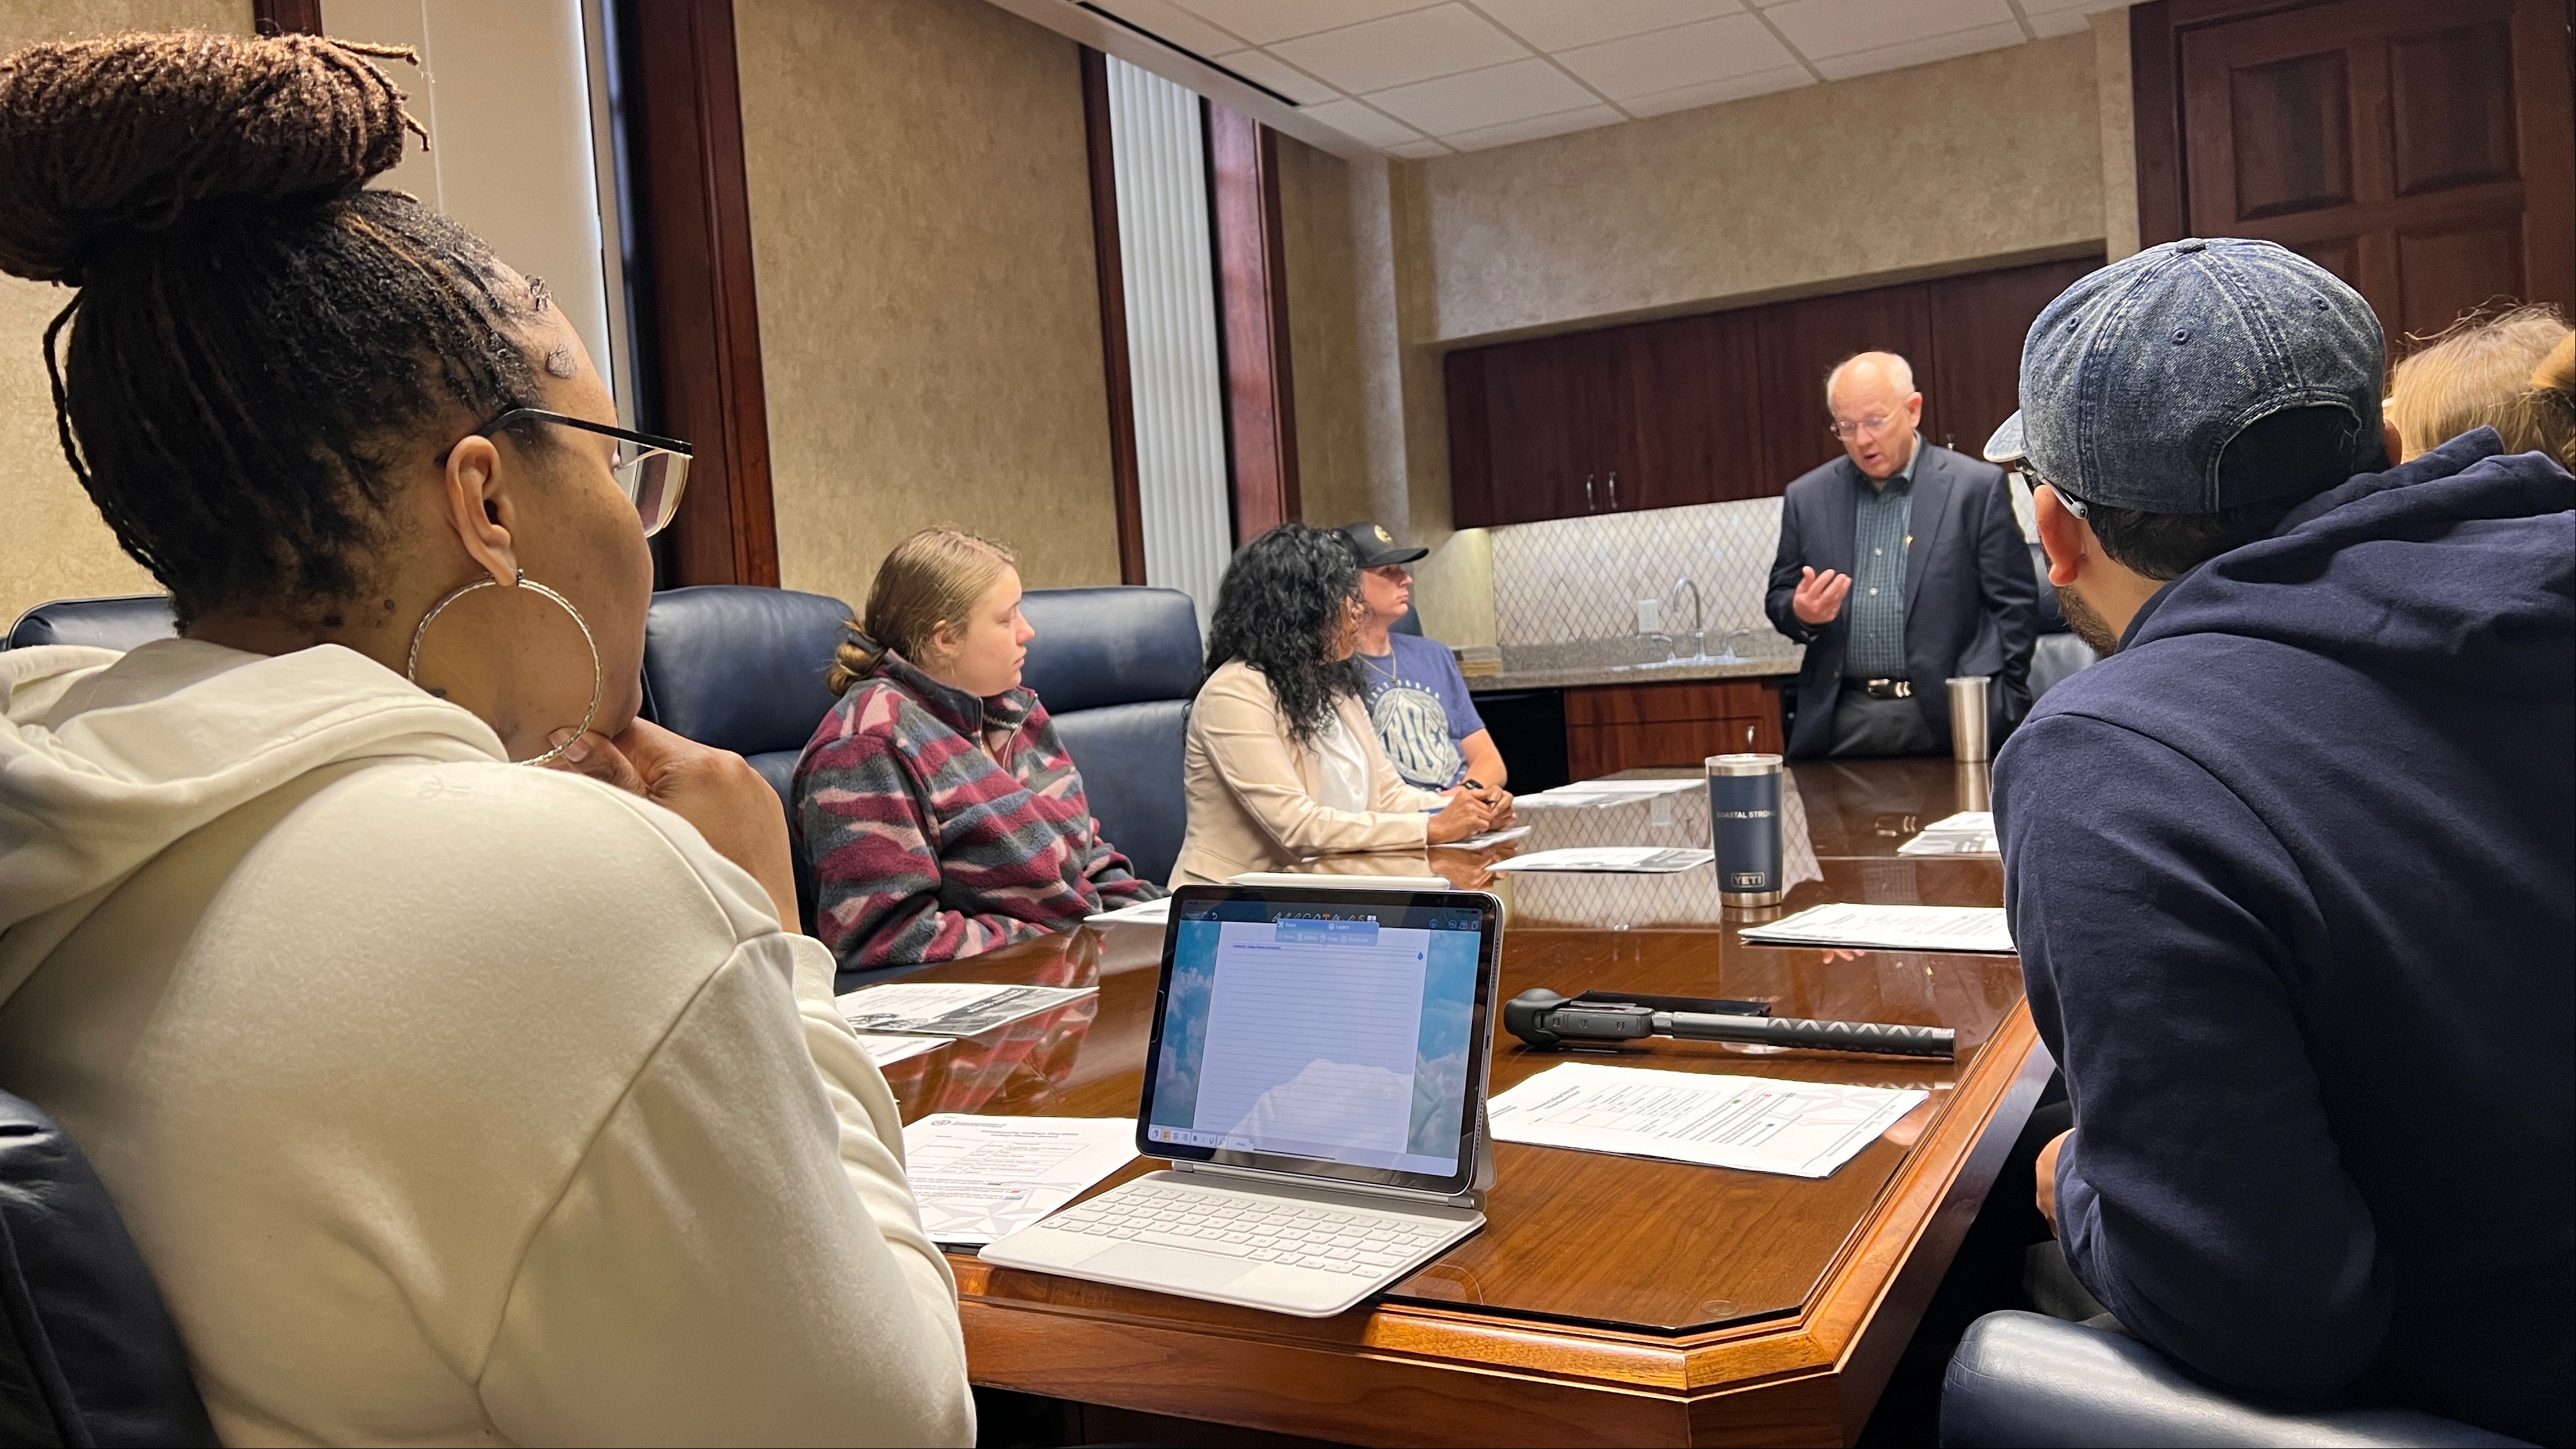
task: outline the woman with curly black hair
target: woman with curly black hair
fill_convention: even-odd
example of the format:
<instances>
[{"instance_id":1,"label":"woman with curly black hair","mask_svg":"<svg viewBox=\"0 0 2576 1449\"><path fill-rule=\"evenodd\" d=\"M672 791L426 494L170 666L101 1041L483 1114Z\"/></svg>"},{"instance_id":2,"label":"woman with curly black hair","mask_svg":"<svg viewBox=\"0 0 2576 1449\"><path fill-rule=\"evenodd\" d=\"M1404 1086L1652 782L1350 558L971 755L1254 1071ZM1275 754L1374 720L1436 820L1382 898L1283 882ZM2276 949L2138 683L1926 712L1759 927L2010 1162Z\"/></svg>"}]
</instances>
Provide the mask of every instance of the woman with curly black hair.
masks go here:
<instances>
[{"instance_id":1,"label":"woman with curly black hair","mask_svg":"<svg viewBox=\"0 0 2576 1449\"><path fill-rule=\"evenodd\" d=\"M1236 555L1221 584L1209 644L1209 675L1192 709L1184 757L1190 822L1170 884L1215 883L1242 872L1272 870L1324 854L1421 848L1466 839L1510 815L1509 797L1498 791L1447 796L1406 786L1386 757L1366 714L1355 658L1362 610L1358 558L1338 533L1288 523L1255 539Z\"/></svg>"},{"instance_id":2,"label":"woman with curly black hair","mask_svg":"<svg viewBox=\"0 0 2576 1449\"><path fill-rule=\"evenodd\" d=\"M745 762L636 721L653 532L676 505L687 445L625 431L580 339L542 289L450 219L368 180L398 163L411 124L378 49L318 38L175 34L35 45L0 60L0 270L72 289L45 340L65 460L125 549L166 585L183 634L122 653L64 646L0 652L0 1084L51 1112L94 1161L165 1301L196 1383L159 1384L142 1442L974 1442L952 1275L908 1193L897 1102L832 1003L833 954L799 934L786 830L774 793Z\"/></svg>"}]
</instances>

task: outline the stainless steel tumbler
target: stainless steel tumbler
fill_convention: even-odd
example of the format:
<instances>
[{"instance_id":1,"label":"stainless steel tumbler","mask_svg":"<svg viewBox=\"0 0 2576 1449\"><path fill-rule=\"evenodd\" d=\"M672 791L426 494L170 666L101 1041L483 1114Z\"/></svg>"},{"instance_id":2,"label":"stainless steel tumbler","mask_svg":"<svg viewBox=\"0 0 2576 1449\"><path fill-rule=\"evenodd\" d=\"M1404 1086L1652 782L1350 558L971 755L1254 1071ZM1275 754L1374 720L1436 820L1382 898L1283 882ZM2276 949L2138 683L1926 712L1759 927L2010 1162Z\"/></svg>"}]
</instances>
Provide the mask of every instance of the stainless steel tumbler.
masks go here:
<instances>
[{"instance_id":1,"label":"stainless steel tumbler","mask_svg":"<svg viewBox=\"0 0 2576 1449\"><path fill-rule=\"evenodd\" d=\"M1990 760L1988 700L1991 681L1988 676L1950 677L1947 682L1954 761L1980 763Z\"/></svg>"},{"instance_id":2,"label":"stainless steel tumbler","mask_svg":"<svg viewBox=\"0 0 2576 1449\"><path fill-rule=\"evenodd\" d=\"M1776 905L1783 897L1782 790L1782 757L1776 754L1743 753L1713 756L1705 758L1715 859L1723 905L1736 908Z\"/></svg>"}]
</instances>

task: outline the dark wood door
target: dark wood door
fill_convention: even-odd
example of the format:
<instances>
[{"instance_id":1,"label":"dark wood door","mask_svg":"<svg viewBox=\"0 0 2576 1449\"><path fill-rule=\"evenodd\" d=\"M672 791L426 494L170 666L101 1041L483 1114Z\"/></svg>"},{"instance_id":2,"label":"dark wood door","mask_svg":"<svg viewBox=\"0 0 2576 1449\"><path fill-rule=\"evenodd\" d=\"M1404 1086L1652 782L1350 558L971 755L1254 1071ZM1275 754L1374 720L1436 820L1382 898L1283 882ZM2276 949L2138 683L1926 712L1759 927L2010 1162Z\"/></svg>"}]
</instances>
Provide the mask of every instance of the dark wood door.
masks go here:
<instances>
[{"instance_id":1,"label":"dark wood door","mask_svg":"<svg viewBox=\"0 0 2576 1449\"><path fill-rule=\"evenodd\" d=\"M1937 438L1940 424L1929 401L1934 396L1933 337L1926 285L1914 283L1798 300L1759 309L1757 326L1758 386L1763 420L1765 493L1776 494L1800 474L1841 454L1841 446L1828 431L1831 420L1824 395L1827 374L1840 360L1863 350L1888 350L1906 357L1915 367L1917 387L1926 393L1925 435Z\"/></svg>"},{"instance_id":2,"label":"dark wood door","mask_svg":"<svg viewBox=\"0 0 2576 1449\"><path fill-rule=\"evenodd\" d=\"M2142 229L2158 241L2157 184L2180 194L2182 229L2194 234L2250 236L2279 241L2338 273L2373 305L2391 342L2440 331L2466 310L2501 300L2576 303L2576 112L2571 112L2566 11L2559 0L2347 0L2228 21L2225 4L2203 1L2166 7L2177 120L2179 164L2170 175L2154 164L2160 129L2150 107L2141 109Z\"/></svg>"},{"instance_id":3,"label":"dark wood door","mask_svg":"<svg viewBox=\"0 0 2576 1449\"><path fill-rule=\"evenodd\" d=\"M1751 309L1673 319L1625 328L1625 399L1633 441L1633 470L1622 474L1622 508L1659 508L1764 496L1778 490L1762 469L1762 402L1751 381L1758 375L1756 344L1758 310Z\"/></svg>"},{"instance_id":4,"label":"dark wood door","mask_svg":"<svg viewBox=\"0 0 2576 1449\"><path fill-rule=\"evenodd\" d=\"M2030 326L2043 308L2080 277L2102 264L2099 255L1945 278L1926 284L1933 352L1928 373L1917 377L1927 395L1924 432L1927 439L1977 458L1993 431L2019 407L2017 387L2021 351Z\"/></svg>"}]
</instances>

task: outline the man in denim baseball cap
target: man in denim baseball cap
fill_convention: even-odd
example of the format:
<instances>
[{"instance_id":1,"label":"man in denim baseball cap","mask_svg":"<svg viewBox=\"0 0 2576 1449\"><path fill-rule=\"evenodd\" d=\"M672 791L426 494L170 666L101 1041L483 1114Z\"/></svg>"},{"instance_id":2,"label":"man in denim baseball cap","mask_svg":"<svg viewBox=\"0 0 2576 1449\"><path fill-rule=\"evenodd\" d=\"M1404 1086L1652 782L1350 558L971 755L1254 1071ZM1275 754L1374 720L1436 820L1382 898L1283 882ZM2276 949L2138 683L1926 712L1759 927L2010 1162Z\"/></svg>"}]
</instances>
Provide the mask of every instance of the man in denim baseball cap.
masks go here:
<instances>
[{"instance_id":1,"label":"man in denim baseball cap","mask_svg":"<svg viewBox=\"0 0 2576 1449\"><path fill-rule=\"evenodd\" d=\"M2365 302L2323 268L2265 241L2187 240L2153 248L2083 278L2040 314L2025 343L2017 413L1985 451L2031 477L2050 579L2077 630L2109 657L2048 692L1999 755L1994 788L2009 911L2035 1017L2066 1078L2073 1129L2040 1154L2037 1194L2075 1275L2129 1330L2222 1385L2290 1399L2346 1395L2421 1408L2543 1443L2576 1439L2576 1062L2568 1028L2576 1003L2576 480L2539 453L2511 456L2482 428L2390 469L2379 414L2382 334Z\"/></svg>"}]
</instances>

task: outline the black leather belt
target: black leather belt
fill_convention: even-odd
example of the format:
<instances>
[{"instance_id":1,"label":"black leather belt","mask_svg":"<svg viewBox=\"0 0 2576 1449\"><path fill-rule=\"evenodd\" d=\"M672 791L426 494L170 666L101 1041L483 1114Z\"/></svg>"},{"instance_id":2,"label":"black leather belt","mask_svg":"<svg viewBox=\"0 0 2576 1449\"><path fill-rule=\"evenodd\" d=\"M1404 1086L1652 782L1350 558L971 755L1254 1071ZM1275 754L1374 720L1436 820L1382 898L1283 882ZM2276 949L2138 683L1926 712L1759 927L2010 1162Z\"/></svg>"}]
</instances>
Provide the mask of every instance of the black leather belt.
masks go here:
<instances>
[{"instance_id":1,"label":"black leather belt","mask_svg":"<svg viewBox=\"0 0 2576 1449\"><path fill-rule=\"evenodd\" d=\"M1912 696L1910 679L1873 678L1869 679L1847 679L1843 682L1846 688L1856 689L1878 699L1906 699Z\"/></svg>"}]
</instances>

